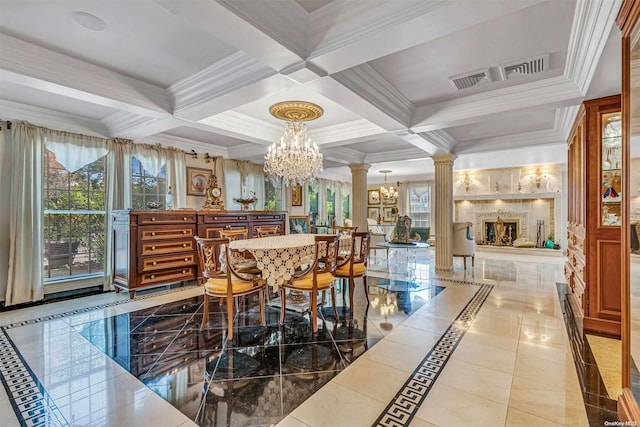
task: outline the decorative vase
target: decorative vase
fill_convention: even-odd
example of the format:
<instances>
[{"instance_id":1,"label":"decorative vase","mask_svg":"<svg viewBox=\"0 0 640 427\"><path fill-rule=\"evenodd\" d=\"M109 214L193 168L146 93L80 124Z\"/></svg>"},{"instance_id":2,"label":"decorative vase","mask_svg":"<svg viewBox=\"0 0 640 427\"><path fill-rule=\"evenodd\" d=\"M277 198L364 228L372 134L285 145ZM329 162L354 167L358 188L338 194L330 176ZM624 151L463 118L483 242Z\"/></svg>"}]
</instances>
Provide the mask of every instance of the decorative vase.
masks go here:
<instances>
[{"instance_id":1,"label":"decorative vase","mask_svg":"<svg viewBox=\"0 0 640 427\"><path fill-rule=\"evenodd\" d=\"M553 241L551 236L548 236L548 238L546 242L545 243L545 247L548 248L553 249L554 247L554 241Z\"/></svg>"}]
</instances>

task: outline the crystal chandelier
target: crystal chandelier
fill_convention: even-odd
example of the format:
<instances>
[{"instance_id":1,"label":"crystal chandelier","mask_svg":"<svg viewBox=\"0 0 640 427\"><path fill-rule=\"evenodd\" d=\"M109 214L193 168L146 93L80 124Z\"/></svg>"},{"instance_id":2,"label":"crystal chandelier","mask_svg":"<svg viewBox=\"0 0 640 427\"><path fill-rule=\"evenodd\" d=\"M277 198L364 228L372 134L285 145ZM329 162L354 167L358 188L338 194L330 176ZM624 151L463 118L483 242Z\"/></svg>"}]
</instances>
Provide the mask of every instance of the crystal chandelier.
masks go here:
<instances>
[{"instance_id":1,"label":"crystal chandelier","mask_svg":"<svg viewBox=\"0 0 640 427\"><path fill-rule=\"evenodd\" d=\"M284 133L279 142L274 142L269 148L265 158L264 171L268 174L282 178L285 184L302 184L314 180L323 169L323 156L319 151L317 144L308 137L306 124L302 122L316 119L323 114L322 108L314 104L301 101L287 101L272 105L269 113L278 118L287 121Z\"/></svg>"},{"instance_id":2,"label":"crystal chandelier","mask_svg":"<svg viewBox=\"0 0 640 427\"><path fill-rule=\"evenodd\" d=\"M393 172L390 170L383 170L379 171L385 175L384 181L384 185L380 187L380 195L381 201L385 204L395 204L399 196L397 190L391 185L387 185L387 174Z\"/></svg>"}]
</instances>

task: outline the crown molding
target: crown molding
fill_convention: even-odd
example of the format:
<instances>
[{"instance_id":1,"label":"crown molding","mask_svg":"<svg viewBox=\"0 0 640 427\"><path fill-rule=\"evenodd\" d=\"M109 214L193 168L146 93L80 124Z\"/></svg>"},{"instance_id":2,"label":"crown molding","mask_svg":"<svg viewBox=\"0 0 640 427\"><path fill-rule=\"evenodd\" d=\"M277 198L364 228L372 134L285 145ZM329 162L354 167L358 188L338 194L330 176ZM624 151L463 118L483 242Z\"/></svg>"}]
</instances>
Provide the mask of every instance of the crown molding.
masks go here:
<instances>
[{"instance_id":1,"label":"crown molding","mask_svg":"<svg viewBox=\"0 0 640 427\"><path fill-rule=\"evenodd\" d=\"M563 76L559 76L529 83L472 95L465 97L433 104L418 108L414 116L414 125L410 128L416 133L444 128L481 121L484 117L496 114L500 114L537 106L574 104L582 101L584 96L575 83Z\"/></svg>"},{"instance_id":2,"label":"crown molding","mask_svg":"<svg viewBox=\"0 0 640 427\"><path fill-rule=\"evenodd\" d=\"M226 0L217 0L220 4L261 32L302 58L307 57L307 30L310 24L309 15L304 8L295 2L264 1L242 2Z\"/></svg>"},{"instance_id":3,"label":"crown molding","mask_svg":"<svg viewBox=\"0 0 640 427\"><path fill-rule=\"evenodd\" d=\"M174 112L178 112L198 106L204 103L230 93L276 74L275 70L262 64L256 59L242 52L237 52L199 72L170 86L168 90L174 100Z\"/></svg>"},{"instance_id":4,"label":"crown molding","mask_svg":"<svg viewBox=\"0 0 640 427\"><path fill-rule=\"evenodd\" d=\"M128 111L137 114L155 117L166 115L166 111L140 92L131 82L136 80L86 62L41 47L4 34L0 33L0 74L3 80L45 91L120 110ZM155 91L155 97L160 99L166 96L163 90L148 83L141 82L139 86L144 85L146 92Z\"/></svg>"},{"instance_id":5,"label":"crown molding","mask_svg":"<svg viewBox=\"0 0 640 427\"><path fill-rule=\"evenodd\" d=\"M397 27L419 16L428 14L441 7L450 4L450 1L414 1L416 2L404 1L400 2L332 2L312 13L310 36L309 53L313 52L312 57L322 55L340 49L368 36ZM327 38L331 31L336 33Z\"/></svg>"},{"instance_id":6,"label":"crown molding","mask_svg":"<svg viewBox=\"0 0 640 427\"><path fill-rule=\"evenodd\" d=\"M457 142L450 134L443 130L437 130L433 131L418 133L418 135L435 146L439 152L444 153L451 153L453 148L456 146Z\"/></svg>"},{"instance_id":7,"label":"crown molding","mask_svg":"<svg viewBox=\"0 0 640 427\"><path fill-rule=\"evenodd\" d=\"M228 153L226 148L202 142L165 134L160 134L142 138L135 139L135 142L140 143L155 144L159 143L163 146L177 148L188 152L193 149L197 152L206 152L214 156L219 156L228 157Z\"/></svg>"},{"instance_id":8,"label":"crown molding","mask_svg":"<svg viewBox=\"0 0 640 427\"><path fill-rule=\"evenodd\" d=\"M560 133L555 130L539 130L537 131L525 132L517 134L506 135L498 137L486 138L462 141L456 145L456 154L464 154L477 153L489 151L506 150L518 148L525 148L535 146L557 144L566 142Z\"/></svg>"},{"instance_id":9,"label":"crown molding","mask_svg":"<svg viewBox=\"0 0 640 427\"><path fill-rule=\"evenodd\" d=\"M429 156L425 151L419 148L415 147L416 148L410 148L399 150L394 150L389 152L385 152L366 154L364 161L366 163L372 164L388 162L394 161L411 160L422 158L428 158Z\"/></svg>"},{"instance_id":10,"label":"crown molding","mask_svg":"<svg viewBox=\"0 0 640 427\"><path fill-rule=\"evenodd\" d=\"M95 119L82 117L76 115L63 113L52 110L0 99L0 111L2 111L2 120L27 121L33 125L47 127L53 129L77 133L105 138L109 138L109 133L107 129L101 121Z\"/></svg>"},{"instance_id":11,"label":"crown molding","mask_svg":"<svg viewBox=\"0 0 640 427\"><path fill-rule=\"evenodd\" d=\"M566 141L573 126L576 117L580 108L580 104L572 106L557 108L556 111L554 121L554 129L560 136L565 141Z\"/></svg>"},{"instance_id":12,"label":"crown molding","mask_svg":"<svg viewBox=\"0 0 640 427\"><path fill-rule=\"evenodd\" d=\"M615 24L616 15L620 8L621 0L600 1L586 0L578 0L576 4L568 48L568 53L565 65L565 76L576 84L581 92L586 95L588 89L611 30Z\"/></svg>"},{"instance_id":13,"label":"crown molding","mask_svg":"<svg viewBox=\"0 0 640 427\"><path fill-rule=\"evenodd\" d=\"M308 83L318 78L324 77L328 75L328 73L320 67L308 61L300 61L286 67L279 72L284 75L285 75L297 83L302 84Z\"/></svg>"},{"instance_id":14,"label":"crown molding","mask_svg":"<svg viewBox=\"0 0 640 427\"><path fill-rule=\"evenodd\" d=\"M406 126L410 124L415 108L411 101L401 93L377 72L374 68L367 64L363 64L351 69L340 72L331 76L335 80L350 90L357 94L365 100L397 121Z\"/></svg>"}]
</instances>

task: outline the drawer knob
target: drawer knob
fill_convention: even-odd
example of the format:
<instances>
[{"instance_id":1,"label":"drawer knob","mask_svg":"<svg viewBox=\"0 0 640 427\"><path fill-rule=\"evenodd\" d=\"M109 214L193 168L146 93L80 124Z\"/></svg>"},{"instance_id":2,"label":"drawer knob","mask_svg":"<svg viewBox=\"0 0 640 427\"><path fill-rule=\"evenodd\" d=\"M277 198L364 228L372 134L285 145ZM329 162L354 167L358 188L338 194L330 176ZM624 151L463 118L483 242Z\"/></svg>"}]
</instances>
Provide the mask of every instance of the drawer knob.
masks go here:
<instances>
[{"instance_id":1,"label":"drawer knob","mask_svg":"<svg viewBox=\"0 0 640 427\"><path fill-rule=\"evenodd\" d=\"M151 235L154 236L156 235L156 232L151 232Z\"/></svg>"},{"instance_id":2,"label":"drawer knob","mask_svg":"<svg viewBox=\"0 0 640 427\"><path fill-rule=\"evenodd\" d=\"M187 234L188 233L187 230L183 230L182 233L183 234Z\"/></svg>"},{"instance_id":3,"label":"drawer knob","mask_svg":"<svg viewBox=\"0 0 640 427\"><path fill-rule=\"evenodd\" d=\"M189 219L187 217L183 217L183 220L186 221Z\"/></svg>"},{"instance_id":4,"label":"drawer knob","mask_svg":"<svg viewBox=\"0 0 640 427\"><path fill-rule=\"evenodd\" d=\"M189 261L189 259L190 258L186 257L184 259L185 262Z\"/></svg>"},{"instance_id":5,"label":"drawer knob","mask_svg":"<svg viewBox=\"0 0 640 427\"><path fill-rule=\"evenodd\" d=\"M150 275L150 279L154 279L155 277L155 275Z\"/></svg>"},{"instance_id":6,"label":"drawer knob","mask_svg":"<svg viewBox=\"0 0 640 427\"><path fill-rule=\"evenodd\" d=\"M157 220L154 216L153 218L152 216L151 221L156 221Z\"/></svg>"},{"instance_id":7,"label":"drawer knob","mask_svg":"<svg viewBox=\"0 0 640 427\"><path fill-rule=\"evenodd\" d=\"M155 246L151 246L151 250L155 250L157 248Z\"/></svg>"},{"instance_id":8,"label":"drawer knob","mask_svg":"<svg viewBox=\"0 0 640 427\"><path fill-rule=\"evenodd\" d=\"M187 270L182 270L182 274L186 274L187 272Z\"/></svg>"},{"instance_id":9,"label":"drawer knob","mask_svg":"<svg viewBox=\"0 0 640 427\"><path fill-rule=\"evenodd\" d=\"M152 263L153 266L157 265L157 263L158 262L154 261Z\"/></svg>"},{"instance_id":10,"label":"drawer knob","mask_svg":"<svg viewBox=\"0 0 640 427\"><path fill-rule=\"evenodd\" d=\"M182 244L183 247L187 247L189 245L185 243Z\"/></svg>"}]
</instances>

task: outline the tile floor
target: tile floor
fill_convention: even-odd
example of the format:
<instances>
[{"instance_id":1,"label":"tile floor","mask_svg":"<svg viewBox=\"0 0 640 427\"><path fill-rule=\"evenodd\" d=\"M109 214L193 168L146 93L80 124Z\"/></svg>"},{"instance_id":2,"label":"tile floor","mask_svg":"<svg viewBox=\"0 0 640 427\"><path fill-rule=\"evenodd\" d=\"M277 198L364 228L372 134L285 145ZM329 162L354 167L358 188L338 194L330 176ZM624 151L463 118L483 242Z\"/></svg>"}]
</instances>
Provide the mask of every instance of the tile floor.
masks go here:
<instances>
[{"instance_id":1,"label":"tile floor","mask_svg":"<svg viewBox=\"0 0 640 427\"><path fill-rule=\"evenodd\" d=\"M277 309L270 309L269 326L260 328L248 301L248 314L237 318L238 332L232 343L225 340L220 310L211 313L208 329L199 333L201 289L189 288L153 293L128 302L126 294L106 294L0 313L0 369L4 387L0 387L0 425L21 426L15 410L24 418L23 425L121 426L145 423L156 426L225 425L346 426L395 425L428 426L486 425L531 426L587 426L604 419L589 420L555 283L562 282L562 258L478 253L474 270L463 271L461 259L455 259L456 272L437 275L433 268L432 248L409 256L391 253L388 271L384 263L373 263L369 268L370 303L367 307L362 285L358 281L352 322L336 322L325 308L321 317L321 332L312 340L307 318L290 312L284 327L277 327Z\"/></svg>"}]
</instances>

